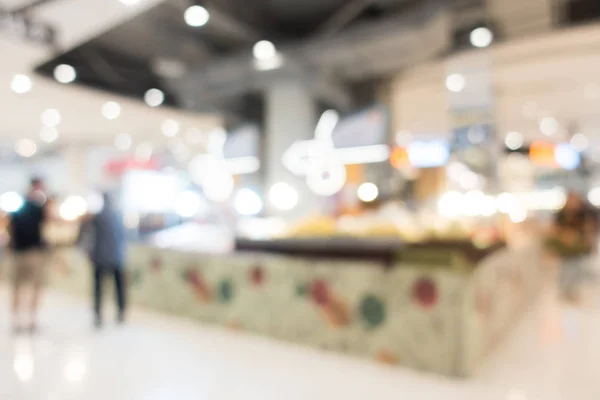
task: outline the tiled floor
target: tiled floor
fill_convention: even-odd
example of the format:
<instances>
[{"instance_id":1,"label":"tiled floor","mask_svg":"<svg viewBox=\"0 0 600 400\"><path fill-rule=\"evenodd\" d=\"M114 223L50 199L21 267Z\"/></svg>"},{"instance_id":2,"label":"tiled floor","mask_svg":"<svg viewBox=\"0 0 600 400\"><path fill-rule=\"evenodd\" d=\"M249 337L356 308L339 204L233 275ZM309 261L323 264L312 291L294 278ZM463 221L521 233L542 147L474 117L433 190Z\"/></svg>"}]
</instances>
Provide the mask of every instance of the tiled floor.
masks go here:
<instances>
[{"instance_id":1,"label":"tiled floor","mask_svg":"<svg viewBox=\"0 0 600 400\"><path fill-rule=\"evenodd\" d=\"M20 400L27 399L177 400L198 399L289 400L326 399L511 400L600 400L600 302L593 294L585 301L585 306L571 307L560 306L552 289L545 292L516 329L482 368L478 376L468 381L456 381L333 354L329 354L146 313L136 312L126 327L109 326L99 334L90 329L91 319L85 302L53 293L48 296L42 317L43 332L33 339L8 336L7 291L0 288L0 399Z\"/></svg>"}]
</instances>

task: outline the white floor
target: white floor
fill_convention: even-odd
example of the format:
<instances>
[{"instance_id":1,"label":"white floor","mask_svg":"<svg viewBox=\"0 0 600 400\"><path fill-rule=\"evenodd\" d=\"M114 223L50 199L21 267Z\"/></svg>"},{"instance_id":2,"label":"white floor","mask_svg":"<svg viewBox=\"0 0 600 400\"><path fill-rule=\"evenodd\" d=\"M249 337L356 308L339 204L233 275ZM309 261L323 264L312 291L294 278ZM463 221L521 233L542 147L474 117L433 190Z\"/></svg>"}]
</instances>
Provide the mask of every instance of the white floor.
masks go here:
<instances>
[{"instance_id":1,"label":"white floor","mask_svg":"<svg viewBox=\"0 0 600 400\"><path fill-rule=\"evenodd\" d=\"M0 399L20 400L25 399L112 399L176 400L199 399L287 400L330 399L507 400L600 400L600 302L593 296L586 301L585 306L569 307L559 305L552 290L546 292L475 378L467 381L457 381L304 348L143 312L136 312L126 327L109 326L99 334L91 330L88 306L84 302L52 293L48 297L41 317L43 331L35 338L14 338L9 335L7 290L0 289Z\"/></svg>"}]
</instances>

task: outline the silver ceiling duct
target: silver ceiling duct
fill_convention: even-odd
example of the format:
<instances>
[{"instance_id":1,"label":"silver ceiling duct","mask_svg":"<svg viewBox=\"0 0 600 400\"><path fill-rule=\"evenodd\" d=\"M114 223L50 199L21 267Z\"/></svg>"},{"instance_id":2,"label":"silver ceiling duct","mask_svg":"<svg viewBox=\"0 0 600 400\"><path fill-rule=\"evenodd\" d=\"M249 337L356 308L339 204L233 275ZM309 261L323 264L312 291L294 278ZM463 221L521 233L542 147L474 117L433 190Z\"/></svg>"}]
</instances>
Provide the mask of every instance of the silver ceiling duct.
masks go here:
<instances>
[{"instance_id":1,"label":"silver ceiling duct","mask_svg":"<svg viewBox=\"0 0 600 400\"><path fill-rule=\"evenodd\" d=\"M340 81L359 81L397 72L403 68L442 54L451 48L452 32L451 12L444 1L425 1L411 12L351 28L338 34L325 37L321 36L297 43L277 44L285 63L280 69L270 71L257 71L254 67L252 53L248 53L211 61L206 64L190 68L186 76L171 82L172 88L191 104L201 106L217 99L236 95L252 90L261 90L279 79L295 78L302 79L315 95L336 105L342 110L352 106L352 100Z\"/></svg>"}]
</instances>

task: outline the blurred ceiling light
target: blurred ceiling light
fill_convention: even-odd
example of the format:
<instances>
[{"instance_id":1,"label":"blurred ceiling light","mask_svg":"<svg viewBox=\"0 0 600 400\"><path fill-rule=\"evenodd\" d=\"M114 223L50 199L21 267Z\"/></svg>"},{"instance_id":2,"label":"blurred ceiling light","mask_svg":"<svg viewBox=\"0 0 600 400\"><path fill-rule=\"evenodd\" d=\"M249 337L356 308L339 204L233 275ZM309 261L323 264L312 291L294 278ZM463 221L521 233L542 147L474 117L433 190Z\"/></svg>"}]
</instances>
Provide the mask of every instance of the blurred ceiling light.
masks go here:
<instances>
[{"instance_id":1,"label":"blurred ceiling light","mask_svg":"<svg viewBox=\"0 0 600 400\"><path fill-rule=\"evenodd\" d=\"M10 213L18 211L24 204L24 200L21 195L15 192L7 192L0 195L0 209L5 212Z\"/></svg>"},{"instance_id":2,"label":"blurred ceiling light","mask_svg":"<svg viewBox=\"0 0 600 400\"><path fill-rule=\"evenodd\" d=\"M271 42L266 40L262 40L258 42L253 46L253 55L255 59L262 60L267 60L272 58L276 56L277 52L275 45Z\"/></svg>"},{"instance_id":3,"label":"blurred ceiling light","mask_svg":"<svg viewBox=\"0 0 600 400\"><path fill-rule=\"evenodd\" d=\"M58 138L58 132L56 128L54 127L48 127L46 126L41 128L40 134L40 138L43 142L47 143L51 143L57 140Z\"/></svg>"},{"instance_id":4,"label":"blurred ceiling light","mask_svg":"<svg viewBox=\"0 0 600 400\"><path fill-rule=\"evenodd\" d=\"M510 132L508 132L505 138L505 144L508 149L512 150L516 150L522 147L524 143L523 135L521 133L514 131Z\"/></svg>"},{"instance_id":5,"label":"blurred ceiling light","mask_svg":"<svg viewBox=\"0 0 600 400\"><path fill-rule=\"evenodd\" d=\"M545 135L550 136L557 134L559 129L559 125L557 120L555 118L551 117L545 117L540 120L539 124L539 128L541 132Z\"/></svg>"},{"instance_id":6,"label":"blurred ceiling light","mask_svg":"<svg viewBox=\"0 0 600 400\"><path fill-rule=\"evenodd\" d=\"M371 202L375 200L379 195L379 190L377 186L373 183L369 182L365 182L360 185L357 191L357 195L360 200L364 202Z\"/></svg>"},{"instance_id":7,"label":"blurred ceiling light","mask_svg":"<svg viewBox=\"0 0 600 400\"><path fill-rule=\"evenodd\" d=\"M157 107L163 104L165 97L164 93L160 90L155 88L152 88L147 91L146 92L144 96L144 100L148 106L153 107Z\"/></svg>"},{"instance_id":8,"label":"blurred ceiling light","mask_svg":"<svg viewBox=\"0 0 600 400\"><path fill-rule=\"evenodd\" d=\"M168 119L163 122L162 127L162 132L164 136L169 137L173 137L175 136L179 133L180 129L180 125L178 121L172 119Z\"/></svg>"},{"instance_id":9,"label":"blurred ceiling light","mask_svg":"<svg viewBox=\"0 0 600 400\"><path fill-rule=\"evenodd\" d=\"M22 74L17 74L12 77L11 83L11 88L15 93L19 94L23 94L29 92L32 88L33 84L31 79L29 76Z\"/></svg>"},{"instance_id":10,"label":"blurred ceiling light","mask_svg":"<svg viewBox=\"0 0 600 400\"><path fill-rule=\"evenodd\" d=\"M479 27L470 32L470 41L473 46L479 48L484 48L490 46L493 41L494 37L493 33L489 28L485 27Z\"/></svg>"},{"instance_id":11,"label":"blurred ceiling light","mask_svg":"<svg viewBox=\"0 0 600 400\"><path fill-rule=\"evenodd\" d=\"M186 9L184 13L184 19L187 25L194 27L201 27L207 24L210 18L209 12L203 7L198 5L194 5Z\"/></svg>"},{"instance_id":12,"label":"blurred ceiling light","mask_svg":"<svg viewBox=\"0 0 600 400\"><path fill-rule=\"evenodd\" d=\"M576 150L580 152L581 152L585 151L588 147L589 143L589 141L587 137L581 133L577 133L575 134L574 134L570 141L571 146Z\"/></svg>"},{"instance_id":13,"label":"blurred ceiling light","mask_svg":"<svg viewBox=\"0 0 600 400\"><path fill-rule=\"evenodd\" d=\"M132 145L132 140L131 136L127 133L123 133L119 134L115 137L114 142L116 148L121 151L126 151L130 149Z\"/></svg>"},{"instance_id":14,"label":"blurred ceiling light","mask_svg":"<svg viewBox=\"0 0 600 400\"><path fill-rule=\"evenodd\" d=\"M264 71L276 69L280 68L283 64L283 57L277 51L275 46L271 41L263 40L256 43L253 47L254 65L257 70Z\"/></svg>"},{"instance_id":15,"label":"blurred ceiling light","mask_svg":"<svg viewBox=\"0 0 600 400\"><path fill-rule=\"evenodd\" d=\"M286 211L292 210L298 204L299 200L299 196L297 190L289 184L284 182L280 182L274 184L269 191L269 201L277 210Z\"/></svg>"},{"instance_id":16,"label":"blurred ceiling light","mask_svg":"<svg viewBox=\"0 0 600 400\"><path fill-rule=\"evenodd\" d=\"M47 127L56 127L61 121L61 115L59 111L55 109L47 109L42 112L41 117L42 124Z\"/></svg>"},{"instance_id":17,"label":"blurred ceiling light","mask_svg":"<svg viewBox=\"0 0 600 400\"><path fill-rule=\"evenodd\" d=\"M465 89L466 85L466 79L462 74L454 73L447 76L445 83L448 90L454 93L460 93Z\"/></svg>"},{"instance_id":18,"label":"blurred ceiling light","mask_svg":"<svg viewBox=\"0 0 600 400\"><path fill-rule=\"evenodd\" d=\"M600 99L600 86L599 84L595 82L591 82L586 85L584 89L584 95L586 99L591 100L595 100Z\"/></svg>"},{"instance_id":19,"label":"blurred ceiling light","mask_svg":"<svg viewBox=\"0 0 600 400\"><path fill-rule=\"evenodd\" d=\"M36 153L37 149L37 145L33 140L29 139L22 139L16 142L15 149L16 153L21 156L28 158L32 156Z\"/></svg>"},{"instance_id":20,"label":"blurred ceiling light","mask_svg":"<svg viewBox=\"0 0 600 400\"><path fill-rule=\"evenodd\" d=\"M258 194L250 189L242 188L236 194L234 202L234 206L236 210L240 215L247 216L251 216L259 214L262 210L263 206L262 200Z\"/></svg>"},{"instance_id":21,"label":"blurred ceiling light","mask_svg":"<svg viewBox=\"0 0 600 400\"><path fill-rule=\"evenodd\" d=\"M284 62L283 57L279 54L277 54L271 58L267 59L254 59L254 66L257 70L262 71L269 71L281 68Z\"/></svg>"},{"instance_id":22,"label":"blurred ceiling light","mask_svg":"<svg viewBox=\"0 0 600 400\"><path fill-rule=\"evenodd\" d=\"M121 3L128 6L132 6L136 5L140 3L140 0L120 0Z\"/></svg>"},{"instance_id":23,"label":"blurred ceiling light","mask_svg":"<svg viewBox=\"0 0 600 400\"><path fill-rule=\"evenodd\" d=\"M600 188L596 187L589 191L588 195L587 196L588 201L593 205L597 207L600 207Z\"/></svg>"},{"instance_id":24,"label":"blurred ceiling light","mask_svg":"<svg viewBox=\"0 0 600 400\"><path fill-rule=\"evenodd\" d=\"M121 107L119 103L113 101L109 101L105 103L104 103L101 110L102 114L106 119L110 120L114 120L118 118L120 116L121 112Z\"/></svg>"},{"instance_id":25,"label":"blurred ceiling light","mask_svg":"<svg viewBox=\"0 0 600 400\"><path fill-rule=\"evenodd\" d=\"M57 82L64 84L72 83L75 80L77 75L74 67L70 65L66 64L60 64L54 68L53 76Z\"/></svg>"}]
</instances>

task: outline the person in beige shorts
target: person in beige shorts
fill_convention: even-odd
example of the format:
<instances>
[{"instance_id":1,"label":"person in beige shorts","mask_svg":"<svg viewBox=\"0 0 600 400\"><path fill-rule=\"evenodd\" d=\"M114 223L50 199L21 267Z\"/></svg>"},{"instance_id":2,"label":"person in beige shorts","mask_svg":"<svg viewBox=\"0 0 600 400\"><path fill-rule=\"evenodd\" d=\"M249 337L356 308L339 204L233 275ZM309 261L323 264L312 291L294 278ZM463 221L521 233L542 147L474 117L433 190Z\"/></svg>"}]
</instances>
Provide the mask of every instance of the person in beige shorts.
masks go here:
<instances>
[{"instance_id":1,"label":"person in beige shorts","mask_svg":"<svg viewBox=\"0 0 600 400\"><path fill-rule=\"evenodd\" d=\"M26 199L20 209L10 214L10 245L13 257L12 273L13 283L12 309L13 321L13 329L16 334L23 329L21 318L22 300L22 288L27 285L31 286L32 292L28 306L29 315L28 328L31 333L35 332L37 328L36 317L38 305L42 290L45 283L46 267L46 257L45 244L43 239L42 230L45 219L45 204L44 185L40 179L32 179L30 189Z\"/></svg>"},{"instance_id":2,"label":"person in beige shorts","mask_svg":"<svg viewBox=\"0 0 600 400\"><path fill-rule=\"evenodd\" d=\"M13 257L12 283L15 291L17 291L24 285L30 284L38 290L46 285L46 269L45 264L46 256L45 251L41 249L37 250L33 249L28 251L15 253Z\"/></svg>"}]
</instances>

